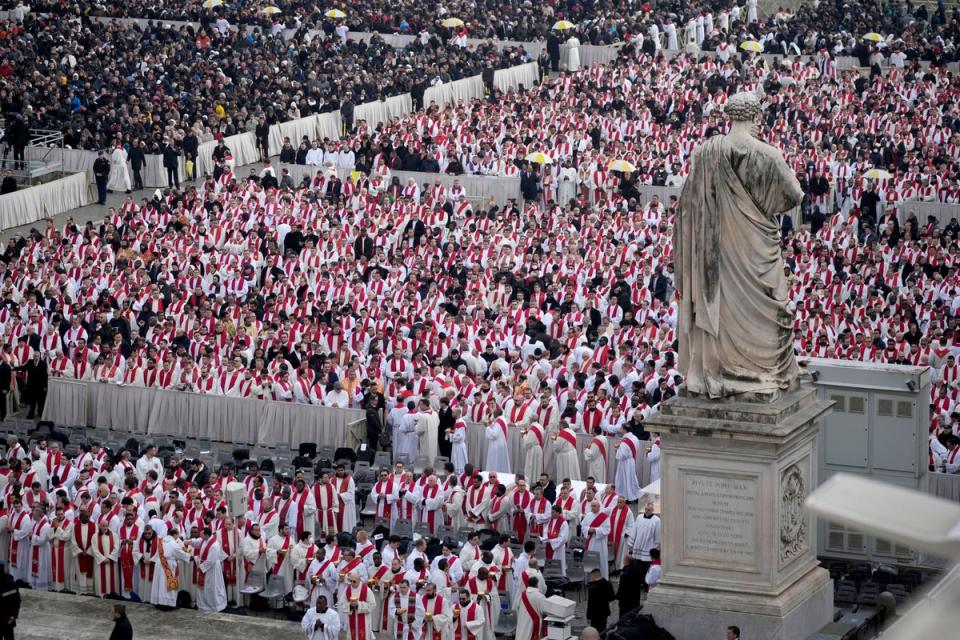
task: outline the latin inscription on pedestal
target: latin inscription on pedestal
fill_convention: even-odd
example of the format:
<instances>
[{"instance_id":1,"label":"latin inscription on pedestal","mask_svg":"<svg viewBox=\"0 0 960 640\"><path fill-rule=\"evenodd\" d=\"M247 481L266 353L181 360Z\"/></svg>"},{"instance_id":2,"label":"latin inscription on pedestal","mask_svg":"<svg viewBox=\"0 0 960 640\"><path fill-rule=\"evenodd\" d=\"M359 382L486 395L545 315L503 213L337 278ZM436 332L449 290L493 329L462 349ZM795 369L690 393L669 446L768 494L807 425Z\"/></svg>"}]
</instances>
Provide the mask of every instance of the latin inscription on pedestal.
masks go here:
<instances>
[{"instance_id":1,"label":"latin inscription on pedestal","mask_svg":"<svg viewBox=\"0 0 960 640\"><path fill-rule=\"evenodd\" d=\"M756 477L731 474L717 474L687 471L682 474L684 490L684 514L682 563L700 563L743 571L757 570L757 512L759 485Z\"/></svg>"}]
</instances>

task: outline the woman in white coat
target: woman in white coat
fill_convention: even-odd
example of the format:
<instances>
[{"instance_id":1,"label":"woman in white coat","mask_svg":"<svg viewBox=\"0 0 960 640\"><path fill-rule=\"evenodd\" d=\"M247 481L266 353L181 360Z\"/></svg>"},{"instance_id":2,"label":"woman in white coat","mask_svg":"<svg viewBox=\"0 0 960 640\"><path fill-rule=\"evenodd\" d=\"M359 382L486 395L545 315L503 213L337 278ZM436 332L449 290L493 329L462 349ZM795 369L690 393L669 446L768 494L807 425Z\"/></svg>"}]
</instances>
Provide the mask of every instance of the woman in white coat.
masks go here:
<instances>
[{"instance_id":1,"label":"woman in white coat","mask_svg":"<svg viewBox=\"0 0 960 640\"><path fill-rule=\"evenodd\" d=\"M132 181L130 171L128 164L128 153L119 143L112 152L110 160L110 172L108 178L108 189L112 191L130 193L132 189Z\"/></svg>"}]
</instances>

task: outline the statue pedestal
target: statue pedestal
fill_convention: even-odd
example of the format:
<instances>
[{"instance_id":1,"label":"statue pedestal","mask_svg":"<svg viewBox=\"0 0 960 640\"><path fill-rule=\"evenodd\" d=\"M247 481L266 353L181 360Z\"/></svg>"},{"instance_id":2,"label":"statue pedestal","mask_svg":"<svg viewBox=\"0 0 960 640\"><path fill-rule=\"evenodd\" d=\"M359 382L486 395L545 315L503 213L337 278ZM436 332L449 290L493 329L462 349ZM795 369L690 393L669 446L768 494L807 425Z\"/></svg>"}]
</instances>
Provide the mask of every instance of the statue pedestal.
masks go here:
<instances>
[{"instance_id":1,"label":"statue pedestal","mask_svg":"<svg viewBox=\"0 0 960 640\"><path fill-rule=\"evenodd\" d=\"M803 510L803 501L816 485L818 419L831 409L832 402L818 399L812 384L801 384L764 402L760 398L711 400L681 394L665 402L660 413L648 420L648 430L661 432L661 501L663 514L662 577L644 605L644 613L652 614L658 624L683 640L711 640L724 637L727 625L738 625L746 637L770 640L804 640L832 619L833 591L828 572L816 560L816 532L813 517Z\"/></svg>"}]
</instances>

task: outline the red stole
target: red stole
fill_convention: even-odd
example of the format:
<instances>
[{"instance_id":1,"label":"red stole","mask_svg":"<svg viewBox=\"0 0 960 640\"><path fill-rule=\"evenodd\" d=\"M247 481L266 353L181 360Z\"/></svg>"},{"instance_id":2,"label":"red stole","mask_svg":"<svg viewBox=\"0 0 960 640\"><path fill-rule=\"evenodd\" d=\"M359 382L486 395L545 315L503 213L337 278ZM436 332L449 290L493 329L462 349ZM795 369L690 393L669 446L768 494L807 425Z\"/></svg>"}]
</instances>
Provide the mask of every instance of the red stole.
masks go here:
<instances>
[{"instance_id":1,"label":"red stole","mask_svg":"<svg viewBox=\"0 0 960 640\"><path fill-rule=\"evenodd\" d=\"M328 531L336 527L337 521L335 508L338 504L339 498L333 485L329 482L325 485L318 483L314 485L314 489L317 512L320 517L320 526L321 530ZM325 499L320 498L325 495Z\"/></svg>"},{"instance_id":2,"label":"red stole","mask_svg":"<svg viewBox=\"0 0 960 640\"><path fill-rule=\"evenodd\" d=\"M148 581L152 582L154 576L155 562L146 562L143 560L151 558L155 555L157 550L158 539L156 536L150 539L148 548L146 538L142 537L140 538L138 546L142 557L140 567L140 577L141 581Z\"/></svg>"},{"instance_id":3,"label":"red stole","mask_svg":"<svg viewBox=\"0 0 960 640\"><path fill-rule=\"evenodd\" d=\"M507 576L507 570L511 569L514 560L511 548L508 546L503 548L503 557L501 563L501 569L498 581L498 590L503 591L507 590L506 578Z\"/></svg>"},{"instance_id":4,"label":"red stole","mask_svg":"<svg viewBox=\"0 0 960 640\"><path fill-rule=\"evenodd\" d=\"M534 634L530 640L538 640L546 635L546 624L544 619L537 613L529 599L525 590L521 595L521 603L533 622ZM518 639L519 640L526 640L524 639Z\"/></svg>"},{"instance_id":5,"label":"red stole","mask_svg":"<svg viewBox=\"0 0 960 640\"><path fill-rule=\"evenodd\" d=\"M608 538L613 544L613 556L614 560L618 559L620 546L624 538L624 531L628 518L629 508L626 504L622 506L614 508L611 514L611 530Z\"/></svg>"},{"instance_id":6,"label":"red stole","mask_svg":"<svg viewBox=\"0 0 960 640\"><path fill-rule=\"evenodd\" d=\"M311 545L306 554L306 558L305 559L306 563L304 569L298 573L297 578L302 581L306 581L309 567L314 557L315 557L316 547L315 545Z\"/></svg>"},{"instance_id":7,"label":"red stole","mask_svg":"<svg viewBox=\"0 0 960 640\"><path fill-rule=\"evenodd\" d=\"M278 575L280 571L291 544L290 538L288 535L284 540L284 542L280 549L277 550L277 562L273 569L274 576Z\"/></svg>"},{"instance_id":8,"label":"red stole","mask_svg":"<svg viewBox=\"0 0 960 640\"><path fill-rule=\"evenodd\" d=\"M440 631L436 628L435 624L432 620L428 621L425 617L424 622L424 626L429 624L432 630L432 633L426 636L424 640L441 640L442 635ZM442 614L443 604L443 598L441 595L437 594L434 599L434 605L432 615L434 619ZM429 611L429 605L427 596L425 593L422 599L422 604L425 612Z\"/></svg>"},{"instance_id":9,"label":"red stole","mask_svg":"<svg viewBox=\"0 0 960 640\"><path fill-rule=\"evenodd\" d=\"M599 511L588 526L588 528L598 528L608 519L608 515L602 511ZM589 550L589 548L594 536L591 534L586 536L584 547L585 550Z\"/></svg>"},{"instance_id":10,"label":"red stole","mask_svg":"<svg viewBox=\"0 0 960 640\"><path fill-rule=\"evenodd\" d=\"M350 637L355 640L362 640L367 638L367 614L357 611L351 611L348 615L348 625ZM344 595L348 602L356 597L358 602L366 602L368 597L368 588L366 584L360 584L358 592L355 593L353 585L348 585L345 590Z\"/></svg>"},{"instance_id":11,"label":"red stole","mask_svg":"<svg viewBox=\"0 0 960 640\"><path fill-rule=\"evenodd\" d=\"M604 463L604 471L607 467L607 454L605 445L602 439L598 438L594 438L592 442L600 452Z\"/></svg>"},{"instance_id":12,"label":"red stole","mask_svg":"<svg viewBox=\"0 0 960 640\"><path fill-rule=\"evenodd\" d=\"M206 561L208 557L213 545L216 541L215 537L211 536L194 556L194 584L201 588L205 587L205 578L206 574L202 571L200 565Z\"/></svg>"},{"instance_id":13,"label":"red stole","mask_svg":"<svg viewBox=\"0 0 960 640\"><path fill-rule=\"evenodd\" d=\"M312 578L317 578L318 580L316 584L312 584L310 592L311 598L314 590L319 586L322 581L322 575L326 570L332 563L331 561L327 560L321 564L316 572L311 577L310 583L313 582Z\"/></svg>"},{"instance_id":14,"label":"red stole","mask_svg":"<svg viewBox=\"0 0 960 640\"><path fill-rule=\"evenodd\" d=\"M453 608L452 614L455 619L454 624L454 636L455 640L472 640L478 637L467 628L466 623L475 621L477 617L476 609L478 604L473 601L466 609L464 614L460 605L456 604Z\"/></svg>"},{"instance_id":15,"label":"red stole","mask_svg":"<svg viewBox=\"0 0 960 640\"><path fill-rule=\"evenodd\" d=\"M231 560L228 556L235 555L238 551L233 544L233 536L238 534L236 528L229 531L221 527L220 534L221 549L227 558L224 562L224 566L223 570L225 585L235 585L237 580L236 563L236 559Z\"/></svg>"},{"instance_id":16,"label":"red stole","mask_svg":"<svg viewBox=\"0 0 960 640\"><path fill-rule=\"evenodd\" d=\"M52 549L52 559L51 566L52 582L57 585L63 585L66 581L66 562L67 556L66 552L67 540L54 539ZM70 526L71 522L68 520L64 520L61 526L65 528Z\"/></svg>"},{"instance_id":17,"label":"red stole","mask_svg":"<svg viewBox=\"0 0 960 640\"><path fill-rule=\"evenodd\" d=\"M89 579L93 577L93 559L90 553L91 547L96 530L96 526L90 521L85 525L78 520L75 524L73 534L74 540L83 555L78 556L79 571ZM87 530L85 542L82 534L84 526Z\"/></svg>"},{"instance_id":18,"label":"red stole","mask_svg":"<svg viewBox=\"0 0 960 640\"><path fill-rule=\"evenodd\" d=\"M336 513L336 521L337 531L343 531L344 516L346 511L344 502L342 496L348 491L351 478L348 475L343 478L332 478L331 483L337 483L336 488L340 502L340 507Z\"/></svg>"},{"instance_id":19,"label":"red stole","mask_svg":"<svg viewBox=\"0 0 960 640\"><path fill-rule=\"evenodd\" d=\"M513 528L518 540L525 540L527 529L527 519L525 511L529 506L532 500L532 495L528 490L521 493L518 491L513 493L512 501L516 508L513 517Z\"/></svg>"},{"instance_id":20,"label":"red stole","mask_svg":"<svg viewBox=\"0 0 960 640\"><path fill-rule=\"evenodd\" d=\"M535 498L531 503L533 506L532 512L535 514L542 514L549 511L550 507L549 501L545 498L541 498L538 504ZM535 518L531 518L529 529L529 533L539 536L543 534L543 525L537 522Z\"/></svg>"},{"instance_id":21,"label":"red stole","mask_svg":"<svg viewBox=\"0 0 960 640\"><path fill-rule=\"evenodd\" d=\"M9 561L12 566L17 566L18 554L20 543L11 533L10 540L10 546ZM14 532L18 530L24 519L30 514L25 510L21 510L17 516L13 525Z\"/></svg>"},{"instance_id":22,"label":"red stole","mask_svg":"<svg viewBox=\"0 0 960 640\"><path fill-rule=\"evenodd\" d=\"M431 534L435 533L437 524L436 519L437 514L441 510L427 510L424 502L423 514L425 515L429 530ZM438 484L430 485L429 484L424 486L422 495L424 500L436 498L440 488Z\"/></svg>"},{"instance_id":23,"label":"red stole","mask_svg":"<svg viewBox=\"0 0 960 640\"><path fill-rule=\"evenodd\" d=\"M385 496L393 493L394 484L393 483L393 476L391 473L385 481L379 480L375 486L379 498L377 507L380 517L390 520L392 515L393 505L388 503Z\"/></svg>"},{"instance_id":24,"label":"red stole","mask_svg":"<svg viewBox=\"0 0 960 640\"><path fill-rule=\"evenodd\" d=\"M298 504L297 513L297 521L296 526L298 539L304 530L304 508L309 492L309 490L306 486L303 491L298 494L295 499L296 499Z\"/></svg>"},{"instance_id":25,"label":"red stole","mask_svg":"<svg viewBox=\"0 0 960 640\"><path fill-rule=\"evenodd\" d=\"M134 587L133 577L134 572L133 546L139 535L139 528L135 523L132 528L127 529L126 525L121 526L119 531L120 545L119 559L121 572L121 583L123 591L132 591Z\"/></svg>"},{"instance_id":26,"label":"red stole","mask_svg":"<svg viewBox=\"0 0 960 640\"><path fill-rule=\"evenodd\" d=\"M114 561L108 559L99 565L100 576L100 588L101 594L117 593L116 573L113 569ZM108 532L104 535L97 534L97 544L99 553L104 556L108 556L113 551L114 545L114 539L112 532ZM104 542L105 538L107 541L108 548L104 549Z\"/></svg>"},{"instance_id":27,"label":"red stole","mask_svg":"<svg viewBox=\"0 0 960 640\"><path fill-rule=\"evenodd\" d=\"M412 590L407 593L407 610L405 616L401 616L395 620L396 628L394 636L397 640L414 640L413 623L416 607L416 592ZM400 608L400 602L401 594L398 592L394 594L394 600L395 614Z\"/></svg>"},{"instance_id":28,"label":"red stole","mask_svg":"<svg viewBox=\"0 0 960 640\"><path fill-rule=\"evenodd\" d=\"M548 541L559 537L564 520L562 517L554 516L547 525L547 535ZM547 559L552 559L555 552L553 547L550 543L545 546L545 554Z\"/></svg>"},{"instance_id":29,"label":"red stole","mask_svg":"<svg viewBox=\"0 0 960 640\"><path fill-rule=\"evenodd\" d=\"M41 545L32 544L31 575L39 577L40 571L40 557ZM33 536L35 537L40 535L43 528L48 522L46 517L42 517L33 527Z\"/></svg>"},{"instance_id":30,"label":"red stole","mask_svg":"<svg viewBox=\"0 0 960 640\"><path fill-rule=\"evenodd\" d=\"M621 442L627 445L631 452L633 458L636 460L638 451L636 445L633 441L628 435L622 438Z\"/></svg>"}]
</instances>

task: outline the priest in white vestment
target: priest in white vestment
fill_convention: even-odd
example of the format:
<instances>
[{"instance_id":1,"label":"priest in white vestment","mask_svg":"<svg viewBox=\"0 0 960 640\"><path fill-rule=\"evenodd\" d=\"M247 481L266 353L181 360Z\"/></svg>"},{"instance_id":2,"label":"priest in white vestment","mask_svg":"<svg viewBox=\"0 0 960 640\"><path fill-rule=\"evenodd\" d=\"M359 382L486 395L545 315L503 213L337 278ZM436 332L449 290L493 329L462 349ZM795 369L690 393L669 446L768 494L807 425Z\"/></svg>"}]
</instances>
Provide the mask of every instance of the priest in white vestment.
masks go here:
<instances>
[{"instance_id":1,"label":"priest in white vestment","mask_svg":"<svg viewBox=\"0 0 960 640\"><path fill-rule=\"evenodd\" d=\"M595 551L600 555L599 568L603 579L609 579L608 550L608 538L610 531L610 519L607 513L601 511L599 500L593 500L590 504L590 511L581 518L580 529L584 538L584 552Z\"/></svg>"},{"instance_id":2,"label":"priest in white vestment","mask_svg":"<svg viewBox=\"0 0 960 640\"><path fill-rule=\"evenodd\" d=\"M341 627L341 620L338 612L328 607L328 599L324 594L317 598L316 606L307 610L301 622L301 628L309 640L338 640Z\"/></svg>"},{"instance_id":3,"label":"priest in white vestment","mask_svg":"<svg viewBox=\"0 0 960 640\"><path fill-rule=\"evenodd\" d=\"M546 597L540 590L539 578L530 576L528 585L516 601L515 607L517 614L517 624L515 640L538 640L545 635L542 632L545 627L544 618L544 612Z\"/></svg>"},{"instance_id":4,"label":"priest in white vestment","mask_svg":"<svg viewBox=\"0 0 960 640\"><path fill-rule=\"evenodd\" d=\"M573 430L561 423L561 429L554 435L553 450L556 471L554 475L558 480L570 479L576 481L580 480L580 469L576 435Z\"/></svg>"},{"instance_id":5,"label":"priest in white vestment","mask_svg":"<svg viewBox=\"0 0 960 640\"><path fill-rule=\"evenodd\" d=\"M166 525L161 524L154 528L161 540L158 544L155 559L156 567L149 601L157 606L175 607L178 593L181 588L181 579L179 567L180 562L191 562L191 554L184 550L183 543L177 536L168 535Z\"/></svg>"},{"instance_id":6,"label":"priest in white vestment","mask_svg":"<svg viewBox=\"0 0 960 640\"><path fill-rule=\"evenodd\" d=\"M367 584L361 582L358 573L354 572L349 575L347 585L343 592L343 597L337 605L345 621L345 627L347 631L347 640L373 640L373 628L372 613L376 608L376 603L373 591Z\"/></svg>"},{"instance_id":7,"label":"priest in white vestment","mask_svg":"<svg viewBox=\"0 0 960 640\"><path fill-rule=\"evenodd\" d=\"M451 455L450 460L457 474L462 474L465 466L468 462L468 450L466 442L466 423L461 418L460 408L456 407L452 410L455 423L453 429L448 435L451 445Z\"/></svg>"},{"instance_id":8,"label":"priest in white vestment","mask_svg":"<svg viewBox=\"0 0 960 640\"><path fill-rule=\"evenodd\" d=\"M624 435L616 452L617 467L615 480L616 490L619 495L625 496L628 502L634 502L639 496L640 488L637 476L636 462L640 447L640 442L630 430L625 422L622 429Z\"/></svg>"},{"instance_id":9,"label":"priest in white vestment","mask_svg":"<svg viewBox=\"0 0 960 640\"><path fill-rule=\"evenodd\" d=\"M508 444L508 429L506 421L502 417L502 411L496 406L494 419L485 426L485 436L488 442L486 470L511 474Z\"/></svg>"},{"instance_id":10,"label":"priest in white vestment","mask_svg":"<svg viewBox=\"0 0 960 640\"><path fill-rule=\"evenodd\" d=\"M599 434L594 437L589 446L584 449L584 458L587 464L587 477L593 477L596 483L605 484L607 480L608 459L607 454L610 444L609 440L604 434Z\"/></svg>"},{"instance_id":11,"label":"priest in white vestment","mask_svg":"<svg viewBox=\"0 0 960 640\"><path fill-rule=\"evenodd\" d=\"M220 612L227 608L227 597L223 573L223 563L224 555L217 537L208 529L203 529L202 534L202 541L194 557L194 561L197 567L197 608L202 611Z\"/></svg>"},{"instance_id":12,"label":"priest in white vestment","mask_svg":"<svg viewBox=\"0 0 960 640\"><path fill-rule=\"evenodd\" d=\"M46 516L44 506L36 505L33 510L33 525L30 549L30 585L33 590L44 591L51 590L51 543L54 537L54 530Z\"/></svg>"},{"instance_id":13,"label":"priest in white vestment","mask_svg":"<svg viewBox=\"0 0 960 640\"><path fill-rule=\"evenodd\" d=\"M439 417L437 413L431 409L429 400L425 399L421 399L419 409L417 416L416 427L418 438L418 447L419 455L427 457L428 464L432 464L436 458L437 454L439 427Z\"/></svg>"},{"instance_id":14,"label":"priest in white vestment","mask_svg":"<svg viewBox=\"0 0 960 640\"><path fill-rule=\"evenodd\" d=\"M532 422L529 427L523 431L522 441L524 457L524 474L526 478L538 478L543 471L543 453L545 441L545 436L543 427L537 422Z\"/></svg>"},{"instance_id":15,"label":"priest in white vestment","mask_svg":"<svg viewBox=\"0 0 960 640\"><path fill-rule=\"evenodd\" d=\"M440 634L441 639L447 636L447 632L450 621L450 603L449 598L438 592L437 584L429 581L424 587L423 592L417 595L414 630L414 637L426 640L432 640L436 634Z\"/></svg>"},{"instance_id":16,"label":"priest in white vestment","mask_svg":"<svg viewBox=\"0 0 960 640\"><path fill-rule=\"evenodd\" d=\"M111 154L110 161L110 169L108 177L108 189L112 191L130 193L132 189L132 181L130 171L128 164L128 155L123 146L118 144Z\"/></svg>"}]
</instances>

